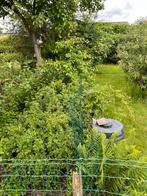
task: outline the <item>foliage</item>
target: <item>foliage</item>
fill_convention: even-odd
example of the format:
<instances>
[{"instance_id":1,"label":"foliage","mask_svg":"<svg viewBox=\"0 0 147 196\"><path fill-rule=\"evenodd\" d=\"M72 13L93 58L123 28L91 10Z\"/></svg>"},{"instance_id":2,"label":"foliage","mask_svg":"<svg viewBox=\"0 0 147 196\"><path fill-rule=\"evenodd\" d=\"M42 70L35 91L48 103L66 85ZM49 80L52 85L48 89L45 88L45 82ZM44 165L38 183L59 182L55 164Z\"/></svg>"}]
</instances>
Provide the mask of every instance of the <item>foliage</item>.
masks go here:
<instances>
[{"instance_id":1,"label":"foliage","mask_svg":"<svg viewBox=\"0 0 147 196\"><path fill-rule=\"evenodd\" d=\"M0 64L2 64L6 62L10 62L10 61L12 62L17 61L21 61L22 57L21 53L16 48L18 44L19 43L18 38L17 36L3 36L5 37L1 37L0 40Z\"/></svg>"},{"instance_id":2,"label":"foliage","mask_svg":"<svg viewBox=\"0 0 147 196\"><path fill-rule=\"evenodd\" d=\"M43 67L37 69L29 68L22 66L23 69L19 70L20 66L18 62L12 63L8 63L1 67L4 72L1 79L2 86L5 86L3 93L5 97L6 102L9 103L9 107L13 107L19 111L22 111L25 107L26 103L32 100L37 91L45 85L47 85L54 81L62 81L60 82L67 85L77 80L80 74L86 80L91 77L87 74L90 70L90 64L91 62L90 55L87 54L86 50L81 48L81 52L79 49L82 44L81 43L80 39L71 39L66 41L57 42L57 46L54 50L54 55L56 55L56 60L52 60L46 61L42 64ZM62 51L62 55L60 55L61 53Z\"/></svg>"},{"instance_id":3,"label":"foliage","mask_svg":"<svg viewBox=\"0 0 147 196\"><path fill-rule=\"evenodd\" d=\"M110 88L111 87L99 88L91 91L92 86L91 82L87 83L85 77L82 82L83 88L83 93L79 95L79 86L78 71L76 74L76 70L69 72L70 80L67 80L66 75L70 67L70 64L60 61L54 62L50 61L43 64L45 65L34 70L26 69L22 70L18 75L14 75L10 81L6 81L3 90L3 95L1 100L2 106L1 116L4 121L1 136L2 140L1 140L5 158L24 157L38 157L42 158L49 157L60 157L65 156L69 157L76 152L75 151L72 142L78 138L73 138L72 128L71 124L73 119L80 120L78 115L80 112L79 102L82 101L83 125L84 128L90 128L92 117L97 117L107 116L125 121L126 118L133 119L129 105L129 100L120 92ZM75 113L71 114L69 109L72 105L73 112L76 107ZM77 95L77 101L71 103L71 99L75 97ZM62 146L63 144L65 148L63 151ZM32 143L32 146L27 144ZM114 106L116 110L113 110ZM66 140L64 137L66 134ZM127 118L126 113L128 113ZM57 139L55 143L55 138ZM66 142L66 146L64 142Z\"/></svg>"},{"instance_id":4,"label":"foliage","mask_svg":"<svg viewBox=\"0 0 147 196\"><path fill-rule=\"evenodd\" d=\"M19 34L3 36L0 39L0 54L1 58L0 60L0 64L4 64L6 62L15 62L13 61L23 62L27 59L31 59L33 53L32 50L32 44L31 46L30 41L26 35L24 33L26 32L20 32Z\"/></svg>"},{"instance_id":5,"label":"foliage","mask_svg":"<svg viewBox=\"0 0 147 196\"><path fill-rule=\"evenodd\" d=\"M146 172L146 168L142 167L137 164L138 160L142 161L144 160L140 159L141 153L136 147L137 146L130 145L130 138L127 139L119 143L115 143L115 137L111 138L112 139L107 140L104 135L100 135L95 129L91 130L87 130L84 132L85 140L83 144L78 146L79 151L81 159L83 158L84 164L78 164L83 173L87 177L83 183L86 184L89 189L101 190L110 192L110 196L112 192L123 194L129 193L135 189L137 193L137 191L142 191L142 185L147 177ZM127 161L131 159L136 160L136 162L132 162L133 166ZM92 175L96 177L91 178ZM95 176L98 174L99 178ZM138 168L136 172L136 167ZM99 159L100 165L98 162ZM132 180L128 180L131 178Z\"/></svg>"},{"instance_id":6,"label":"foliage","mask_svg":"<svg viewBox=\"0 0 147 196\"><path fill-rule=\"evenodd\" d=\"M1 114L3 123L2 140L2 144L5 157L21 157L34 156L35 152L37 157L41 156L55 157L59 155L55 153L51 154L51 150L46 150L46 146L41 148L43 150L39 155L36 146L34 150L33 144L24 151L22 147L28 144L24 143L27 141L26 136L29 142L35 143L36 137L34 134L38 135L38 142L43 142L43 146L45 138L40 135L41 130L51 143L50 149L53 144L55 135L61 132L59 140L65 135L64 131L69 132L68 144L70 140L70 146L67 146L67 151L60 149L59 157L63 156L63 152L66 151L70 156L75 153L75 146L71 150L72 143L71 139L73 126L71 125L75 121L76 127L81 117L79 115L82 111L82 120L83 128L91 128L91 119L94 117L98 118L102 116L116 118L125 122L125 114L128 113L127 119L132 117L131 111L129 105L129 99L125 97L122 93L111 88L109 86L103 87L97 86L95 89L95 83L93 80L93 74L90 68L91 62L91 57L88 53L84 45L82 47L83 40L80 38L73 38L57 42L53 52L55 56L54 61L52 60L44 61L41 67L31 68L25 66L21 68L20 64L18 62L5 64L4 74L2 80L3 83L2 88L2 92L1 103L2 107ZM60 119L65 118L65 121L60 126ZM46 126L49 119L53 122ZM75 141L78 136L73 135ZM83 89L80 95L81 86ZM20 137L22 137L21 142L20 141Z\"/></svg>"},{"instance_id":7,"label":"foliage","mask_svg":"<svg viewBox=\"0 0 147 196\"><path fill-rule=\"evenodd\" d=\"M45 53L46 53L45 57L48 58L52 58L53 60L64 61L65 65L67 61L69 63L70 63L71 70L66 70L67 74L70 74L71 72L78 71L78 74L84 74L84 71L86 76L88 75L86 71L85 73L86 69L88 72L90 68L92 63L91 61L91 57L92 58L87 49L87 47L83 44L85 44L85 40L81 38L75 37L71 37L68 39L66 39L59 41L58 40L52 48L47 46Z\"/></svg>"},{"instance_id":8,"label":"foliage","mask_svg":"<svg viewBox=\"0 0 147 196\"><path fill-rule=\"evenodd\" d=\"M146 90L147 88L147 60L146 56L147 46L147 36L146 38L147 28L146 30L147 21L146 20L142 20L133 25L131 27L127 33L122 40L122 42L119 46L119 53L120 63L127 74L128 78L133 81L134 81L139 84L139 85L142 90Z\"/></svg>"},{"instance_id":9,"label":"foliage","mask_svg":"<svg viewBox=\"0 0 147 196\"><path fill-rule=\"evenodd\" d=\"M132 116L129 104L129 99L120 92L115 90L109 86L102 87L98 86L95 87L95 82L86 81L85 76L82 82L83 93L80 95L80 84L78 74L78 69L71 70L69 74L71 78L70 82L65 82L64 77L66 77L67 69L71 68L70 60L64 61L65 56L63 55L62 60L50 61L44 62L44 65L35 69L24 68L19 74L11 76L15 80L15 84L7 80L3 88L2 107L1 115L4 120L1 135L1 147L3 153L1 157L4 159L9 158L21 159L23 164L23 159L41 159L74 158L78 151L80 157L94 159L92 158L133 159L137 159L140 157L140 153L134 146L130 146L124 142L116 145L113 140L106 140L102 135L102 137L95 131L91 129L91 123L92 117L97 117L97 118L105 116L116 118L125 122L129 119L131 120ZM117 175L119 170L121 176L128 177L131 171L129 169L124 171L120 168L113 167L113 169L109 167L102 173L102 167L96 167L94 163L92 168L82 168L83 174L94 174L98 172L103 175ZM119 190L126 184L128 183L126 179L121 182L112 180L106 181L102 178L97 181L94 177L93 181L84 180L84 185L89 184L96 187L98 185L110 191L108 183L112 183L111 189L112 191ZM31 173L35 175L39 175L45 172L52 173L52 169L48 165L44 172L44 170L40 162L36 162L34 168L30 168ZM73 121L77 123L80 121L80 107L82 107L83 133L74 134L76 124L72 125ZM15 188L19 187L26 188L29 187L29 178L27 178L24 184L24 187L20 184L15 183L15 187L13 181L5 181L5 188ZM44 186L33 178L32 185L34 188ZM145 177L138 178L138 173L132 173L132 175L139 183ZM60 165L58 174L56 170L56 175L61 175L61 172L66 172L64 166ZM23 167L20 174L24 175L28 174L28 167ZM77 150L77 137L82 136L82 141ZM52 187L52 183L48 182L46 186L48 188ZM86 156L82 152L85 147ZM17 182L18 182L17 178L10 178ZM13 172L18 172L16 167ZM142 170L137 171L141 174ZM135 189L138 185L134 184ZM82 106L79 105L82 100ZM66 65L63 70L64 63ZM11 172L11 168L7 169ZM125 145L126 150L123 149ZM101 163L103 166L103 161Z\"/></svg>"},{"instance_id":10,"label":"foliage","mask_svg":"<svg viewBox=\"0 0 147 196\"><path fill-rule=\"evenodd\" d=\"M34 194L47 196L48 195L58 195L65 194L65 192L72 192L72 190L69 190L68 183L71 183L71 166L75 163L73 162L68 161L70 162L65 161L68 159L49 160L51 159L36 159L38 160L28 159L25 160L21 159L14 159L12 160L5 160L1 163L7 171L7 172L6 176L4 173L1 183L1 194L6 193L9 195L22 195L26 196L27 195ZM8 173L10 174L8 178Z\"/></svg>"},{"instance_id":11,"label":"foliage","mask_svg":"<svg viewBox=\"0 0 147 196\"><path fill-rule=\"evenodd\" d=\"M18 120L14 120L14 122L10 125L4 129L4 133L6 129L7 131L4 138L2 138L2 144L4 153L6 158L24 158L24 157L33 159L35 158L39 158L43 159L48 158L54 158L71 157L73 152L72 145L72 134L71 129L68 124L68 115L64 111L62 104L61 94L57 95L55 91L52 87L46 87L41 89L36 95L36 99L30 103L30 108L18 116Z\"/></svg>"},{"instance_id":12,"label":"foliage","mask_svg":"<svg viewBox=\"0 0 147 196\"><path fill-rule=\"evenodd\" d=\"M21 68L26 64L32 67L34 66L34 62L33 58L31 61L32 52L32 48L30 44L29 45L28 37L21 35L23 34L18 34L16 35L2 36L0 39L0 72L2 73L0 76L0 93L2 93L2 89L4 84L9 81L9 82L13 83L14 82L15 83L14 79L16 75L17 75L21 72Z\"/></svg>"},{"instance_id":13,"label":"foliage","mask_svg":"<svg viewBox=\"0 0 147 196\"><path fill-rule=\"evenodd\" d=\"M40 63L42 58L41 53L40 42L39 44L38 39L43 39L43 41L48 39L49 38L55 39L56 34L61 36L65 29L66 29L66 35L71 31L74 29L75 23L75 16L76 12L80 10L82 12L88 11L91 13L96 12L101 9L103 8L103 1L101 0L94 0L90 1L80 0L77 1L73 0L66 1L66 0L55 1L53 0L49 1L41 0L32 0L34 1L29 0L25 1L15 0L5 0L0 2L1 9L0 11L0 15L4 16L9 15L14 17L20 21L25 28L29 34L30 38L32 41L34 48L34 52L36 56L38 64Z\"/></svg>"},{"instance_id":14,"label":"foliage","mask_svg":"<svg viewBox=\"0 0 147 196\"><path fill-rule=\"evenodd\" d=\"M121 35L125 33L129 25L124 23L120 24L114 23L94 23L90 21L88 20L90 19L86 19L83 22L79 21L79 24L77 32L79 35L85 39L86 39L86 44L89 49L89 51L91 54L92 55L94 64L99 63L116 63L118 62L117 51L117 46L119 42Z\"/></svg>"},{"instance_id":15,"label":"foliage","mask_svg":"<svg viewBox=\"0 0 147 196\"><path fill-rule=\"evenodd\" d=\"M74 151L74 147L72 150L72 143L71 139L72 133L69 123L69 116L67 110L68 101L72 91L75 92L75 87L74 83L77 83L78 75L81 73L86 81L90 61L89 56L86 52L82 53L77 53L74 47L79 40L75 41L71 39L63 42L58 42L55 51L57 57L55 61L45 61L42 66L35 69L20 65L19 63L8 63L3 66L2 89L1 105L3 106L1 112L1 122L3 126L1 134L2 138L2 144L4 152L7 158L12 157L33 157L35 152L37 157L58 157L69 156L65 153L66 149L58 148L58 144L65 145L61 142L67 142L67 152L70 156ZM41 150L45 151L39 155L36 151L38 147L34 147L30 149L26 146L26 150L22 150L24 145L27 145L26 137L29 137L27 142L37 143L47 141L49 149L55 143L55 133L57 133L57 145L52 152L45 149L44 143ZM59 58L59 54L63 49L66 46L67 52L63 54L62 58ZM43 139L39 132L43 129L42 134L46 135L44 139ZM62 138L69 132L69 138L67 135L67 141ZM46 124L50 117L50 122L48 127ZM33 133L38 134L38 138L37 140ZM13 142L14 146L9 142L9 138ZM20 142L19 136L22 136L22 142ZM28 118L28 125L25 124ZM34 124L36 120L39 124L35 124ZM28 130L28 126L33 128ZM39 125L42 121L42 127ZM25 134L27 135L22 134L22 129ZM55 119L59 118L59 122ZM7 147L3 144L7 143ZM63 122L63 117L66 120ZM56 152L61 150L61 152ZM48 142L49 139L50 145ZM32 121L33 117L34 121Z\"/></svg>"},{"instance_id":16,"label":"foliage","mask_svg":"<svg viewBox=\"0 0 147 196\"><path fill-rule=\"evenodd\" d=\"M1 120L0 122L1 128L0 138L1 136L0 148L2 151L1 156L2 160L7 159L14 159L14 164L16 159L21 159L23 164L27 158L34 159L72 159L76 157L87 158L91 160L92 166L83 166L78 162L76 166L80 166L84 174L93 174L97 173L101 176L99 179L93 178L91 182L88 178L83 184L88 184L95 188L100 188L110 191L117 191L123 193L129 193L141 192L141 184L146 177L143 168L137 170L136 172L133 167L121 167L116 160L117 167L104 166L108 163L111 164L109 159L121 159L128 160L132 159L139 160L141 156L141 152L133 144L132 137L133 133L132 128L129 124L131 139L127 132L128 139L116 144L115 141L115 136L108 141L104 135L100 135L97 131L91 129L92 117L96 118L105 117L118 119L125 124L135 122L130 105L130 99L120 91L115 89L109 85L102 86L96 83L94 79L95 75L91 66L92 62L93 52L90 47L90 38L80 37L70 37L70 39L62 39L51 46L47 43L45 47L44 55L47 59L38 67L31 67L28 62L10 61L4 60L0 68L3 73L1 77L1 95L0 99L1 109L0 108ZM41 174L45 170L49 175L53 169L49 167L45 168L39 163L35 162L35 168L24 167L20 174L25 175L30 172L36 175ZM103 34L103 29L98 37L103 41L98 50L100 58L104 59L105 52L107 51L107 56L110 51L106 46L106 40L108 40L108 34ZM28 189L30 185L30 178L27 178L24 184L17 184L15 180L5 182L6 188L24 188L25 185ZM4 42L4 48L2 45L2 54L8 51L15 52L10 46L7 48L9 42ZM33 189L43 186L34 180L32 183ZM92 161L97 158L101 160L98 168ZM59 174L66 174L66 169L61 166ZM130 184L127 178L130 177L135 179L134 183ZM113 179L113 176L120 174L121 179ZM108 176L112 177L107 181L103 176ZM54 185L48 182L47 188ZM81 1L85 7L86 1ZM72 165L68 170L72 171L73 167ZM6 168L12 173L12 168ZM15 167L13 173L18 172ZM42 16L38 19L43 21ZM112 186L108 186L111 182ZM53 59L47 60L51 57ZM96 44L93 39L93 43Z\"/></svg>"},{"instance_id":17,"label":"foliage","mask_svg":"<svg viewBox=\"0 0 147 196\"><path fill-rule=\"evenodd\" d=\"M11 62L9 61L13 61L17 59L19 62L21 59L21 58L19 54L17 53L7 53L3 54L0 54L0 60L1 58L0 63L4 63L6 61Z\"/></svg>"}]
</instances>

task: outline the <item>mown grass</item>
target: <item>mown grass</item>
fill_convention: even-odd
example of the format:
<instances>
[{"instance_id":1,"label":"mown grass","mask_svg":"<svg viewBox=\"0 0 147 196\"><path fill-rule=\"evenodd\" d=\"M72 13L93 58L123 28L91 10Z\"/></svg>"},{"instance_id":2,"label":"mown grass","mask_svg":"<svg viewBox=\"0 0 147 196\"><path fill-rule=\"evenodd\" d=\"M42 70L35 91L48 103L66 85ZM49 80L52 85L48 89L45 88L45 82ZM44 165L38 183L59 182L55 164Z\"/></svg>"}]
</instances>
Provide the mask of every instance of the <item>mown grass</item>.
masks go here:
<instances>
[{"instance_id":1,"label":"mown grass","mask_svg":"<svg viewBox=\"0 0 147 196\"><path fill-rule=\"evenodd\" d=\"M139 87L132 83L133 82L128 81L125 74L121 68L121 67L114 65L98 65L96 71L96 82L101 85L103 85L107 84L112 85L114 89L120 90L132 98L131 99L132 103L131 106L133 110L135 118L135 121L132 126L135 130L135 142L141 149L146 156L147 154L147 107L147 100L145 97L145 92L144 94L140 91Z\"/></svg>"}]
</instances>

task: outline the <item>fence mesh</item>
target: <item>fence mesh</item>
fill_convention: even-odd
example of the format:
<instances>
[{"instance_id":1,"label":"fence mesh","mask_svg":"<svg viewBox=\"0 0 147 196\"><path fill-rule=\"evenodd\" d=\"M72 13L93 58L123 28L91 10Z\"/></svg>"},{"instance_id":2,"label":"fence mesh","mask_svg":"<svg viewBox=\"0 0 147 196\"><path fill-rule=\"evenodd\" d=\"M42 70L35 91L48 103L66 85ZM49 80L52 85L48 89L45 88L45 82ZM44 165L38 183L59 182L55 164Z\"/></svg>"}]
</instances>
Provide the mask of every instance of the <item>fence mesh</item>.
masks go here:
<instances>
[{"instance_id":1,"label":"fence mesh","mask_svg":"<svg viewBox=\"0 0 147 196\"><path fill-rule=\"evenodd\" d=\"M0 164L0 178L1 186L0 195L5 196L13 195L16 196L56 196L60 195L67 196L73 195L72 179L73 171L80 171L82 177L82 181L83 195L87 196L100 195L131 195L128 189L135 187L137 191L141 192L142 196L147 194L147 162L143 162L132 160L121 160L99 159L74 159L68 160L64 159L52 160L13 160L2 160Z\"/></svg>"}]
</instances>

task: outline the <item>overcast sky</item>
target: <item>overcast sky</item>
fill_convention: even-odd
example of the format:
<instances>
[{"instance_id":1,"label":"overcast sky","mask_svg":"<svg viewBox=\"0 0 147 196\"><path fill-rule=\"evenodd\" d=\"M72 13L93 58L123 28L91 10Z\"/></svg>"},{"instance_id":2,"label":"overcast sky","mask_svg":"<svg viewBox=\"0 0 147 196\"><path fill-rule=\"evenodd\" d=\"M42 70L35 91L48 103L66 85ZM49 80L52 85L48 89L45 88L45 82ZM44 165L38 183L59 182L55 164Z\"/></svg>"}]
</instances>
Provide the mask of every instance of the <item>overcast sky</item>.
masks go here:
<instances>
[{"instance_id":1,"label":"overcast sky","mask_svg":"<svg viewBox=\"0 0 147 196\"><path fill-rule=\"evenodd\" d=\"M147 0L105 0L105 8L104 10L99 12L98 17L95 19L98 21L108 21L108 22L112 21L116 22L121 21L129 21L127 22L132 23L134 22L140 18L143 17L147 17ZM7 23L4 21L3 23L1 19L0 20L0 27L5 27L5 31L7 28Z\"/></svg>"},{"instance_id":2,"label":"overcast sky","mask_svg":"<svg viewBox=\"0 0 147 196\"><path fill-rule=\"evenodd\" d=\"M147 0L106 0L105 3L105 8L104 10L99 12L97 19L97 21L129 21L127 22L132 23L134 22L140 18L142 17L146 17L147 15Z\"/></svg>"}]
</instances>

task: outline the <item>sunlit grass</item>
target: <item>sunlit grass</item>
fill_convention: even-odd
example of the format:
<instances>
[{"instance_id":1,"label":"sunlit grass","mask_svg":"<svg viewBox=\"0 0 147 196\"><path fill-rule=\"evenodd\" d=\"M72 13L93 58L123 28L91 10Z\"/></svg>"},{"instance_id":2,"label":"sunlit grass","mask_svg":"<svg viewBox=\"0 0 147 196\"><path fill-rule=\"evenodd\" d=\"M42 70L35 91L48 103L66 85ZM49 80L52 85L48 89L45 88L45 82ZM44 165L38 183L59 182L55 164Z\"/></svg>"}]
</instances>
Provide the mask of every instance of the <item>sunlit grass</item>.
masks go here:
<instances>
[{"instance_id":1,"label":"sunlit grass","mask_svg":"<svg viewBox=\"0 0 147 196\"><path fill-rule=\"evenodd\" d=\"M135 140L135 144L141 148L143 152L147 155L147 108L147 99L145 98L143 99L142 97L143 95L141 91L138 86L134 85L132 82L128 81L125 74L121 68L121 67L114 65L99 65L101 66L97 66L96 73L96 80L97 84L103 85L107 84L112 85L114 89L120 90L125 93L129 96L131 97L133 110L134 110L135 121L131 127L132 127L135 129L135 133L136 137Z\"/></svg>"}]
</instances>

